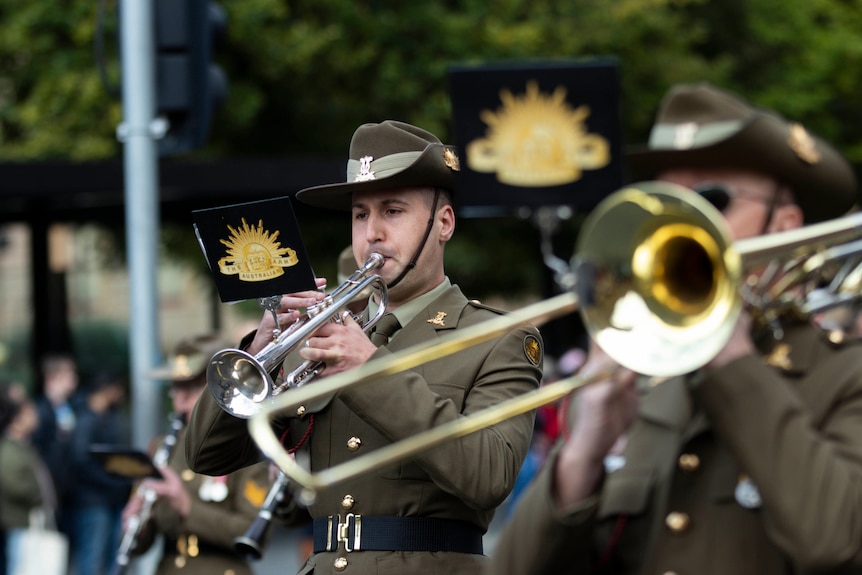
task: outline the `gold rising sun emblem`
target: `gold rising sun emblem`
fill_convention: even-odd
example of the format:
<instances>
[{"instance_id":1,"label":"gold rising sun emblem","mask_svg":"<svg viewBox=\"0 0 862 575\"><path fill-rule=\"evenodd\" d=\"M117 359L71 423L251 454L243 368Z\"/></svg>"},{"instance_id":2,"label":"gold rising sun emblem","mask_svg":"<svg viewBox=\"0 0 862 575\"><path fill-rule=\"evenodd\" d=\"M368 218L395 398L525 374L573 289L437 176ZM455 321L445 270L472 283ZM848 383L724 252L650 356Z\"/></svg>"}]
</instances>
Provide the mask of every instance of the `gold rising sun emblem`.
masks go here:
<instances>
[{"instance_id":1,"label":"gold rising sun emblem","mask_svg":"<svg viewBox=\"0 0 862 575\"><path fill-rule=\"evenodd\" d=\"M529 187L561 185L580 180L583 170L601 169L610 162L609 143L602 135L587 133L584 121L590 114L589 106L582 105L574 109L566 102L566 89L560 85L549 95L541 93L536 82L532 80L526 84L526 93L518 98L505 88L499 95L503 105L496 113L485 109L479 115L488 127L486 137L477 139L466 145L467 166L478 172L491 173L495 172L500 183Z\"/></svg>"},{"instance_id":2,"label":"gold rising sun emblem","mask_svg":"<svg viewBox=\"0 0 862 575\"><path fill-rule=\"evenodd\" d=\"M249 282L265 281L281 276L284 272L283 268L298 264L298 260L295 250L288 247L282 249L279 242L275 241L280 231L271 233L263 229L263 221L259 220L258 225L254 227L249 226L243 217L241 229L227 225L230 235L228 240L220 239L219 241L226 246L228 255L220 259L218 263L220 272L225 275L238 275L239 280Z\"/></svg>"}]
</instances>

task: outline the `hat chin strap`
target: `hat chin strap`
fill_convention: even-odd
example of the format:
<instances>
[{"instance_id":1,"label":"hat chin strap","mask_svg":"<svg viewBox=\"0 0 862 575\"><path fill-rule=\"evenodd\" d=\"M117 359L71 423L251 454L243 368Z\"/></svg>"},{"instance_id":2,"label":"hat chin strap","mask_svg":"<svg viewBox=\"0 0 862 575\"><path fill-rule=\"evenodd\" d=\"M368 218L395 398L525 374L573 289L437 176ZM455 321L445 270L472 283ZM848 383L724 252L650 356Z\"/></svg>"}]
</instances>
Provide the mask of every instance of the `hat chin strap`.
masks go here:
<instances>
[{"instance_id":1,"label":"hat chin strap","mask_svg":"<svg viewBox=\"0 0 862 575\"><path fill-rule=\"evenodd\" d=\"M440 194L440 188L435 188L435 195L425 233L416 251L410 261L398 277L386 286L389 291L403 280L407 273L415 267L418 259L422 252L432 229Z\"/></svg>"},{"instance_id":2,"label":"hat chin strap","mask_svg":"<svg viewBox=\"0 0 862 575\"><path fill-rule=\"evenodd\" d=\"M768 210L766 215L764 221L760 235L764 235L767 234L776 209L778 207L781 188L781 183L777 182L774 189L770 203L768 205Z\"/></svg>"}]
</instances>

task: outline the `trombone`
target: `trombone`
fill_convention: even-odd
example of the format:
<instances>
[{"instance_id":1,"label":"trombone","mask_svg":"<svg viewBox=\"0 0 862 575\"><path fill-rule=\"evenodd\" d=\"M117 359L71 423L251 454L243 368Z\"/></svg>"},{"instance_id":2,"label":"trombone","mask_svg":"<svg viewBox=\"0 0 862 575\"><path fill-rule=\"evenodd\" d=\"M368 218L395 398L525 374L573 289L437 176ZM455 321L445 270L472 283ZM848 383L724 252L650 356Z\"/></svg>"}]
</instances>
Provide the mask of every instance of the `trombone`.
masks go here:
<instances>
[{"instance_id":1,"label":"trombone","mask_svg":"<svg viewBox=\"0 0 862 575\"><path fill-rule=\"evenodd\" d=\"M452 440L553 402L586 385L605 378L606 373L587 380L576 376L560 380L472 415L444 424L313 474L296 463L281 446L270 423L276 415L354 385L395 374L486 341L524 323L536 324L578 310L592 338L619 364L644 375L670 377L698 369L714 357L727 342L743 306L781 337L779 318L788 312L806 313L806 301L842 262L858 262L862 251L862 213L785 232L732 242L721 214L710 203L687 188L663 182L643 182L620 189L603 200L584 221L569 271L558 278L564 293L435 341L417 345L390 357L371 360L358 368L326 378L313 385L282 395L250 418L249 431L261 450L288 476L301 504L312 505L319 490L417 454L446 441Z\"/></svg>"}]
</instances>

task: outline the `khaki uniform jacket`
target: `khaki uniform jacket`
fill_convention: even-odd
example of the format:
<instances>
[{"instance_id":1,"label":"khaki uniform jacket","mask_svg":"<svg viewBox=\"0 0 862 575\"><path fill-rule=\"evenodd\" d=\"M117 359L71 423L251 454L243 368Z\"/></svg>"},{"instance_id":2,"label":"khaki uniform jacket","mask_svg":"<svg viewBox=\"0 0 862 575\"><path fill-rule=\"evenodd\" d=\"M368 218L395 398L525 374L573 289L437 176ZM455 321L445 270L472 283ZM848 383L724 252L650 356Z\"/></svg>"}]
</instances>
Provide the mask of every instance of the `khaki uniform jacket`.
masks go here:
<instances>
[{"instance_id":1,"label":"khaki uniform jacket","mask_svg":"<svg viewBox=\"0 0 862 575\"><path fill-rule=\"evenodd\" d=\"M832 349L811 326L801 326L788 332L789 355L774 354L772 363L785 366L777 370L756 357L741 358L713 372L695 385L678 378L657 386L642 402L639 418L630 431L622 468L608 473L598 497L567 513L555 508L551 493L552 458L521 501L500 541L487 575L583 573L709 575L862 573L862 350L858 344Z\"/></svg>"},{"instance_id":2,"label":"khaki uniform jacket","mask_svg":"<svg viewBox=\"0 0 862 575\"><path fill-rule=\"evenodd\" d=\"M541 376L541 337L535 328L522 326L498 338L412 370L342 391L316 415L308 446L312 471L328 468L395 441L473 413L538 387ZM534 414L525 414L434 448L413 460L369 473L319 493L315 504L308 509L313 518L350 513L368 516L420 516L465 521L485 532L496 508L511 491L530 444ZM249 434L246 421L230 417L217 406L208 393L197 404L190 425L188 459L199 472L220 473L261 458ZM345 551L342 543L338 551L314 554L300 573L333 574L335 558L346 557L348 566L341 573L381 574L444 573L448 575L476 573L487 559L484 555L456 553ZM374 357L390 354L494 317L500 313L468 301L454 285L405 326ZM288 445L296 444L309 426L309 415L292 420Z\"/></svg>"},{"instance_id":3,"label":"khaki uniform jacket","mask_svg":"<svg viewBox=\"0 0 862 575\"><path fill-rule=\"evenodd\" d=\"M152 520L143 533L134 553L143 553L152 545L156 531L165 537L164 551L157 570L157 575L253 575L248 563L234 552L233 540L244 534L255 518L269 488L268 464L264 462L248 467L224 477L209 477L192 472L187 465L184 450L185 430L181 430L169 460L169 467L177 472L192 500L190 513L183 519L172 510L167 502L158 501L153 508Z\"/></svg>"}]
</instances>

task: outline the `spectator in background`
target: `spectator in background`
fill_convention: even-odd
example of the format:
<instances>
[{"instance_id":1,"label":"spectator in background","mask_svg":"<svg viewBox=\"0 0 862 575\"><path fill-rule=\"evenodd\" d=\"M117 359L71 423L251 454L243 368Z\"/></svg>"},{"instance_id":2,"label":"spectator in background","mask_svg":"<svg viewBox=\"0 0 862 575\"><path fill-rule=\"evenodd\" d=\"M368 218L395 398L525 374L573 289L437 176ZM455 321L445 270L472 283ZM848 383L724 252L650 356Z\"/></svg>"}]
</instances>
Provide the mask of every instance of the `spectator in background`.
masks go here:
<instances>
[{"instance_id":1,"label":"spectator in background","mask_svg":"<svg viewBox=\"0 0 862 575\"><path fill-rule=\"evenodd\" d=\"M0 388L0 431L2 435L0 442L0 521L6 534L6 572L13 575L21 558L20 546L23 542L23 536L30 524L31 511L42 510L50 523L56 508L55 490L48 471L41 458L30 442L38 424L38 415L33 403L19 385L5 385Z\"/></svg>"},{"instance_id":2,"label":"spectator in background","mask_svg":"<svg viewBox=\"0 0 862 575\"><path fill-rule=\"evenodd\" d=\"M78 386L78 374L76 361L70 354L51 354L44 357L41 364L43 377L43 393L36 401L39 424L32 438L32 444L48 468L54 484L58 500L57 517L59 529L71 537L71 530L64 513L66 494L72 491L69 483L72 479L69 468L70 439L75 426L75 415L71 405L72 397Z\"/></svg>"},{"instance_id":3,"label":"spectator in background","mask_svg":"<svg viewBox=\"0 0 862 575\"><path fill-rule=\"evenodd\" d=\"M129 445L129 433L120 408L126 397L126 384L123 378L114 374L103 373L98 375L88 387L84 398L76 408L76 424L71 440L70 471L75 478L75 488L68 495L66 506L72 531L71 544L71 560L79 575L100 575L107 572L112 565L119 543L122 526L122 511L131 493L131 482L127 479L107 472L91 453L90 448L94 445Z\"/></svg>"}]
</instances>

